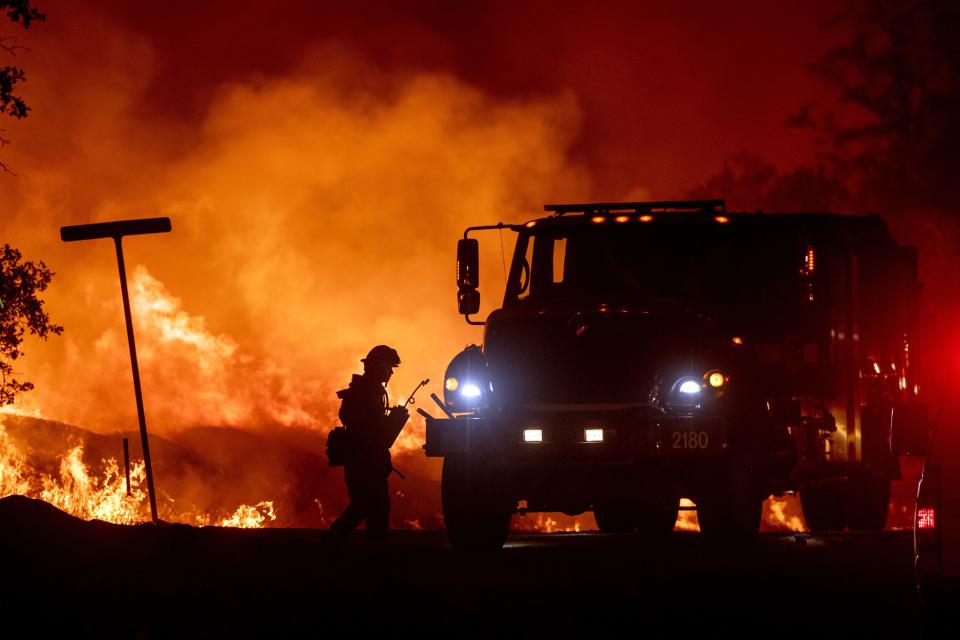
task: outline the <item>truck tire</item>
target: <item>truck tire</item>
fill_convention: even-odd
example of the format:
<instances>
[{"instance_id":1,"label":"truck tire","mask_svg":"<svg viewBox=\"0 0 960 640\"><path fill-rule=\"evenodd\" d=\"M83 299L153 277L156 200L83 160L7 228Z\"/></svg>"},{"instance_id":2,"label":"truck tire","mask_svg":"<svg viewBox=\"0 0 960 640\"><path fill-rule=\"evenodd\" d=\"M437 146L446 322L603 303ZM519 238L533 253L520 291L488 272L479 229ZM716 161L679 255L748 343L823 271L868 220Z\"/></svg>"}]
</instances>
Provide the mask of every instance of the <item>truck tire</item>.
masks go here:
<instances>
[{"instance_id":1,"label":"truck tire","mask_svg":"<svg viewBox=\"0 0 960 640\"><path fill-rule=\"evenodd\" d=\"M696 500L698 518L701 534L713 540L725 542L746 543L752 541L758 533L762 516L762 509L766 494L761 494L760 485L751 472L751 468L746 459L734 459L726 470L719 472L714 486Z\"/></svg>"},{"instance_id":2,"label":"truck tire","mask_svg":"<svg viewBox=\"0 0 960 640\"><path fill-rule=\"evenodd\" d=\"M595 506L594 511L595 520L600 531L604 533L632 533L635 529L635 506L629 503L603 503Z\"/></svg>"},{"instance_id":3,"label":"truck tire","mask_svg":"<svg viewBox=\"0 0 960 640\"><path fill-rule=\"evenodd\" d=\"M843 530L847 522L847 490L845 486L829 485L801 489L800 498L804 519L809 530L813 532Z\"/></svg>"},{"instance_id":4,"label":"truck tire","mask_svg":"<svg viewBox=\"0 0 960 640\"><path fill-rule=\"evenodd\" d=\"M660 496L654 501L640 503L635 512L635 530L641 534L656 535L667 535L674 531L679 511L679 497L675 495Z\"/></svg>"},{"instance_id":5,"label":"truck tire","mask_svg":"<svg viewBox=\"0 0 960 640\"><path fill-rule=\"evenodd\" d=\"M594 516L600 531L606 533L628 533L637 532L649 535L665 535L674 531L679 509L679 497L673 494L657 496L641 501L611 502L602 502L594 506Z\"/></svg>"},{"instance_id":6,"label":"truck tire","mask_svg":"<svg viewBox=\"0 0 960 640\"><path fill-rule=\"evenodd\" d=\"M866 471L851 476L848 484L847 515L847 523L851 531L881 531L884 527L887 518L890 498L890 479L887 473L873 474Z\"/></svg>"},{"instance_id":7,"label":"truck tire","mask_svg":"<svg viewBox=\"0 0 960 640\"><path fill-rule=\"evenodd\" d=\"M446 532L451 543L456 550L467 552L486 552L498 550L502 547L508 535L513 506L495 479L497 475L489 472L489 464L466 456L450 456L444 459L441 482L441 500Z\"/></svg>"},{"instance_id":8,"label":"truck tire","mask_svg":"<svg viewBox=\"0 0 960 640\"><path fill-rule=\"evenodd\" d=\"M730 493L723 495L715 495L707 497L697 504L697 513L701 534L712 539L727 542L748 542L754 539L759 531L764 500L746 495Z\"/></svg>"}]
</instances>

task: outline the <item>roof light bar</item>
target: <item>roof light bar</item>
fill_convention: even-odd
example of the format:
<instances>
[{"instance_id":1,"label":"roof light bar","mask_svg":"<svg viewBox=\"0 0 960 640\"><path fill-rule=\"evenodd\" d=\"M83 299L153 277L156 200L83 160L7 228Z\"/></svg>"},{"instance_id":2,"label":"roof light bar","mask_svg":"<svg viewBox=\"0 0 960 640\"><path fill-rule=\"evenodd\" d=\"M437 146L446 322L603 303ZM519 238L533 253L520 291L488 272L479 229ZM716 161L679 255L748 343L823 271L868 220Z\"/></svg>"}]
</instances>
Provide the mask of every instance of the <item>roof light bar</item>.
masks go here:
<instances>
[{"instance_id":1,"label":"roof light bar","mask_svg":"<svg viewBox=\"0 0 960 640\"><path fill-rule=\"evenodd\" d=\"M639 202L603 203L559 204L549 204L544 206L544 210L559 216L569 213L576 213L600 215L608 215L612 213L637 214L656 212L695 212L717 214L725 213L725 201L721 199L715 200L661 201Z\"/></svg>"}]
</instances>

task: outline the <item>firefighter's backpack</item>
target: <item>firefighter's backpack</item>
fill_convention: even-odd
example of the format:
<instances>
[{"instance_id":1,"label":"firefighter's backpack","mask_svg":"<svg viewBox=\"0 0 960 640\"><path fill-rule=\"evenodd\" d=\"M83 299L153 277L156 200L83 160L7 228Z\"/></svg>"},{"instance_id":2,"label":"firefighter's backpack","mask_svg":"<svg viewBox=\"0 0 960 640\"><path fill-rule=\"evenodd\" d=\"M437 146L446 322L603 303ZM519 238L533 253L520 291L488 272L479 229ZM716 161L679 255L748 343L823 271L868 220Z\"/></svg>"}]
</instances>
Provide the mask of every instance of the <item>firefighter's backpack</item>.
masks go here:
<instances>
[{"instance_id":1,"label":"firefighter's backpack","mask_svg":"<svg viewBox=\"0 0 960 640\"><path fill-rule=\"evenodd\" d=\"M344 466L350 447L350 438L345 428L341 426L337 426L330 430L327 437L326 446L326 453L328 460L328 464L333 467Z\"/></svg>"}]
</instances>

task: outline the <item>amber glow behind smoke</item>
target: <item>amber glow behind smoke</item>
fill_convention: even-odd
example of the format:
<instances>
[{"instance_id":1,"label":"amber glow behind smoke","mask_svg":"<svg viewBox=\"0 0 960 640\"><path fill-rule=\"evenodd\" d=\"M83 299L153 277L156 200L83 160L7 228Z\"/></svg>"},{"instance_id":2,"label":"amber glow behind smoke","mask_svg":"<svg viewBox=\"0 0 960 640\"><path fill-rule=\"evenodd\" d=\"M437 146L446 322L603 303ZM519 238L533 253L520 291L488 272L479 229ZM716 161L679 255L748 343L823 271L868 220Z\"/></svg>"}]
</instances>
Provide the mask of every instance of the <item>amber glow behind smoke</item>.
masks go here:
<instances>
[{"instance_id":1,"label":"amber glow behind smoke","mask_svg":"<svg viewBox=\"0 0 960 640\"><path fill-rule=\"evenodd\" d=\"M254 426L299 424L325 429L335 421L334 390L344 387L370 345L387 342L398 349L404 362L390 386L397 401L425 377L439 379L446 362L467 343L481 337L455 314L452 249L464 226L534 211L547 194L582 192L580 173L566 166L562 153L576 129L576 105L566 96L503 106L449 77L421 76L394 81L383 91L342 89L334 79L304 75L225 88L200 131L192 133L175 159L140 158L134 142L111 158L89 158L86 152L111 130L65 132L84 140L76 157L4 185L21 203L19 218L4 224L6 236L30 256L41 257L58 273L48 296L50 313L68 328L63 339L32 347L20 367L39 389L23 401L47 417L102 429L128 427L135 422L112 248L106 242L64 246L54 242L59 224L151 214L170 215L175 229L171 235L127 239L126 248L148 420L162 434L198 424ZM73 180L91 160L105 163L104 172L115 174L123 162L135 189L92 181L82 187ZM485 300L494 302L502 290L501 260L495 238L484 269ZM71 182L72 197L64 201L57 188ZM120 129L136 115L120 109ZM156 184L142 185L144 172L157 176ZM121 94L136 87L116 87Z\"/></svg>"},{"instance_id":2,"label":"amber glow behind smoke","mask_svg":"<svg viewBox=\"0 0 960 640\"><path fill-rule=\"evenodd\" d=\"M37 389L23 397L17 409L103 433L135 430L137 423L113 248L107 240L65 245L57 238L60 225L159 215L172 217L172 234L127 238L124 242L148 426L151 433L167 437L197 426L233 427L269 433L292 427L324 432L337 422L335 393L362 369L359 360L374 343L397 347L403 361L390 385L391 400L400 403L423 377L435 380L418 395L425 409L449 359L481 334L455 314L454 245L466 225L517 220L537 211L546 199L573 197L589 190L585 172L566 161L566 150L578 131L579 109L571 94L549 95L511 102L493 99L480 90L443 74L382 74L353 52L330 47L307 56L300 70L279 78L256 78L222 87L196 129L145 118L138 108L153 59L143 42L94 19L84 36L66 34L37 48L29 89L37 111L18 128L18 144L5 158L21 177L0 181L0 195L12 213L0 220L2 240L20 248L28 259L43 260L57 273L45 299L51 316L67 328L63 337L44 343L32 339L16 367ZM438 467L422 458L423 421L415 414L394 453L410 452L404 470L438 479ZM482 283L485 309L494 307L504 285L499 237L486 240ZM279 474L256 477L266 501L283 481ZM437 522L431 506L410 521ZM91 52L86 61L68 54L78 47ZM98 490L106 492L114 480L99 478ZM172 481L158 473L158 488Z\"/></svg>"}]
</instances>

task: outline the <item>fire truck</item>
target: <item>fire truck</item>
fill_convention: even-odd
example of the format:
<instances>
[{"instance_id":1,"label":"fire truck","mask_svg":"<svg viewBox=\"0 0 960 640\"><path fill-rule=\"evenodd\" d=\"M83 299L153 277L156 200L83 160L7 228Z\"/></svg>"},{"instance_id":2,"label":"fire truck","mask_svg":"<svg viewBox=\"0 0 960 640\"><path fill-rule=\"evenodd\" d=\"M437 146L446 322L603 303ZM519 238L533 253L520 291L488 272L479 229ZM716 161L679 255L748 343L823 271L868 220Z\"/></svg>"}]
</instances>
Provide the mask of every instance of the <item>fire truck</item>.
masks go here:
<instances>
[{"instance_id":1,"label":"fire truck","mask_svg":"<svg viewBox=\"0 0 960 640\"><path fill-rule=\"evenodd\" d=\"M444 375L443 417L427 419L425 455L443 458L441 497L446 530L455 549L492 550L504 545L513 512L593 512L600 531L666 534L674 529L682 497L694 504L703 536L747 540L759 530L763 501L771 495L797 491L810 530L878 530L886 523L891 481L900 471L890 438L897 419L902 431L923 429L926 407L919 403L912 348L919 290L916 248L898 245L880 217L811 213L768 214L727 211L723 200L546 205L545 216L522 223L469 227L457 247L458 309L468 323L483 326L482 345L470 345L452 359ZM479 232L506 230L517 234L501 306L479 321Z\"/></svg>"}]
</instances>

